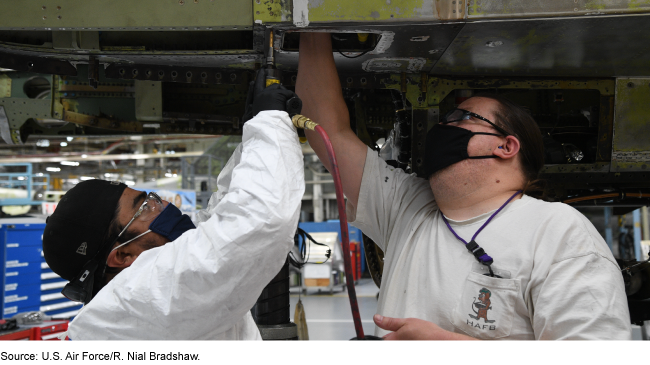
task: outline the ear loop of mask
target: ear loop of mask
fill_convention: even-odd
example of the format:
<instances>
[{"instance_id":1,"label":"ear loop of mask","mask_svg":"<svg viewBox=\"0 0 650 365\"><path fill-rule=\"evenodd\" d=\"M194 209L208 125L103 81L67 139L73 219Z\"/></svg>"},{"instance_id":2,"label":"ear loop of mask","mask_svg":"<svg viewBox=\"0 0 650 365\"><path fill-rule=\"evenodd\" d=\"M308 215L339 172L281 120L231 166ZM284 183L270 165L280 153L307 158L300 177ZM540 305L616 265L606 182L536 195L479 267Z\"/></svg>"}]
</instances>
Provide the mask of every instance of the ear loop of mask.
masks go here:
<instances>
[{"instance_id":1,"label":"ear loop of mask","mask_svg":"<svg viewBox=\"0 0 650 365\"><path fill-rule=\"evenodd\" d=\"M499 156L493 155L487 155L483 156L469 156L468 159L480 159L495 158L499 158ZM478 135L476 134L485 135L491 135L499 137L504 137L500 134L491 133L483 132L472 132L473 135ZM499 148L502 148L500 145Z\"/></svg>"},{"instance_id":2,"label":"ear loop of mask","mask_svg":"<svg viewBox=\"0 0 650 365\"><path fill-rule=\"evenodd\" d=\"M135 237L130 240L119 245L112 249L109 253L114 251L119 248L124 246L133 241L141 237L150 232L152 231L150 230L148 230L143 233Z\"/></svg>"}]
</instances>

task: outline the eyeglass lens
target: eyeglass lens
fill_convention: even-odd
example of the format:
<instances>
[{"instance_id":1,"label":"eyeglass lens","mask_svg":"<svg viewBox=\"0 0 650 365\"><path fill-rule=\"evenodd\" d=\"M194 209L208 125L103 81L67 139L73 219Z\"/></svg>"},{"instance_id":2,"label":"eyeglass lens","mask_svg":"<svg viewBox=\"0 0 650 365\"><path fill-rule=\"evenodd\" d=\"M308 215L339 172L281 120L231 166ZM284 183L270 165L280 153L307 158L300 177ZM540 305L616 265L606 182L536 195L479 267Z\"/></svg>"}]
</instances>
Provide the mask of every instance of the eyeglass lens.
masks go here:
<instances>
[{"instance_id":1,"label":"eyeglass lens","mask_svg":"<svg viewBox=\"0 0 650 365\"><path fill-rule=\"evenodd\" d=\"M509 133L486 118L474 113L465 110L459 109L455 109L449 112L448 112L444 119L443 123L446 124L463 120L469 120L473 117L486 122L493 126L497 131L506 136L511 135Z\"/></svg>"},{"instance_id":2,"label":"eyeglass lens","mask_svg":"<svg viewBox=\"0 0 650 365\"><path fill-rule=\"evenodd\" d=\"M468 120L472 117L470 113L466 111L459 109L455 109L449 112L448 112L444 119L445 123L457 122L458 121L464 120Z\"/></svg>"},{"instance_id":3,"label":"eyeglass lens","mask_svg":"<svg viewBox=\"0 0 650 365\"><path fill-rule=\"evenodd\" d=\"M149 220L156 214L162 210L162 201L160 197L156 194L152 192L148 194L142 211L137 220L145 221Z\"/></svg>"}]
</instances>

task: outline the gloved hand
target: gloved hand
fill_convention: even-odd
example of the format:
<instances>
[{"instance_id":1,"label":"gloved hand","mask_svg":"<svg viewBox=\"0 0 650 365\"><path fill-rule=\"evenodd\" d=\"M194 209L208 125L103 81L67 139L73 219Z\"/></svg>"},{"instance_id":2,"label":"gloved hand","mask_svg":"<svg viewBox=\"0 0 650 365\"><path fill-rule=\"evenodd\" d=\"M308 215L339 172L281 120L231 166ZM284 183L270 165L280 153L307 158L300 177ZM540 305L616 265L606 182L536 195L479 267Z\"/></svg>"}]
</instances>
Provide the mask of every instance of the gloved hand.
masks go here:
<instances>
[{"instance_id":1,"label":"gloved hand","mask_svg":"<svg viewBox=\"0 0 650 365\"><path fill-rule=\"evenodd\" d=\"M287 101L293 97L297 97L295 93L287 89L283 86L279 84L273 84L266 88L260 92L255 94L253 105L253 116L257 115L260 111L271 110L275 110L286 111L286 107Z\"/></svg>"},{"instance_id":2,"label":"gloved hand","mask_svg":"<svg viewBox=\"0 0 650 365\"><path fill-rule=\"evenodd\" d=\"M294 92L290 91L280 84L274 84L268 87L264 87L266 82L264 69L260 69L257 74L254 82L251 82L247 97L245 113L242 119L245 122L251 119L261 111L268 110L278 110L290 112L294 114L300 112L302 104ZM291 107L291 111L287 111L287 101L293 98Z\"/></svg>"}]
</instances>

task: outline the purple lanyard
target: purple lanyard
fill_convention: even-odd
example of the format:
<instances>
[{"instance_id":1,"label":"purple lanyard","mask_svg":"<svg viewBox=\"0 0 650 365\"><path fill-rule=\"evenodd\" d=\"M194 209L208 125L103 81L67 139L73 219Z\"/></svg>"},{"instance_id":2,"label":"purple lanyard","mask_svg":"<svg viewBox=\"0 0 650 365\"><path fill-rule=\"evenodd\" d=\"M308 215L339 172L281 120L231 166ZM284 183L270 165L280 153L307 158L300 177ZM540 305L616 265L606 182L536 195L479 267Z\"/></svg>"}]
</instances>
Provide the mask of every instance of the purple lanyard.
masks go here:
<instances>
[{"instance_id":1,"label":"purple lanyard","mask_svg":"<svg viewBox=\"0 0 650 365\"><path fill-rule=\"evenodd\" d=\"M453 229L443 213L441 211L442 218L451 232L453 233L456 238L465 244L468 251L473 254L478 261L482 264L487 266L490 272L491 276L494 276L491 267L493 260L475 241L475 239L478 235L499 212L516 196L523 192L520 190L513 195L494 213L490 216L487 220L476 232L469 243L460 237Z\"/></svg>"}]
</instances>

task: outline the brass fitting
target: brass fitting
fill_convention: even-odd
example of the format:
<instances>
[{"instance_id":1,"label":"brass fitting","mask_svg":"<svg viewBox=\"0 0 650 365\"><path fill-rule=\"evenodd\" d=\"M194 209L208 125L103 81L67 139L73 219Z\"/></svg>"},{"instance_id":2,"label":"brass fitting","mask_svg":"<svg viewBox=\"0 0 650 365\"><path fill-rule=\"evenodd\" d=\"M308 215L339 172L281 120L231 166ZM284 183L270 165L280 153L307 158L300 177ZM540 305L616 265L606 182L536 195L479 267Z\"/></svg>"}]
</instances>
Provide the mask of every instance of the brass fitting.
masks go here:
<instances>
[{"instance_id":1,"label":"brass fitting","mask_svg":"<svg viewBox=\"0 0 650 365\"><path fill-rule=\"evenodd\" d=\"M302 115L298 114L297 114L292 117L292 121L294 125L298 128L306 129L311 130L315 130L316 126L318 126L318 124L314 122L310 119Z\"/></svg>"}]
</instances>

